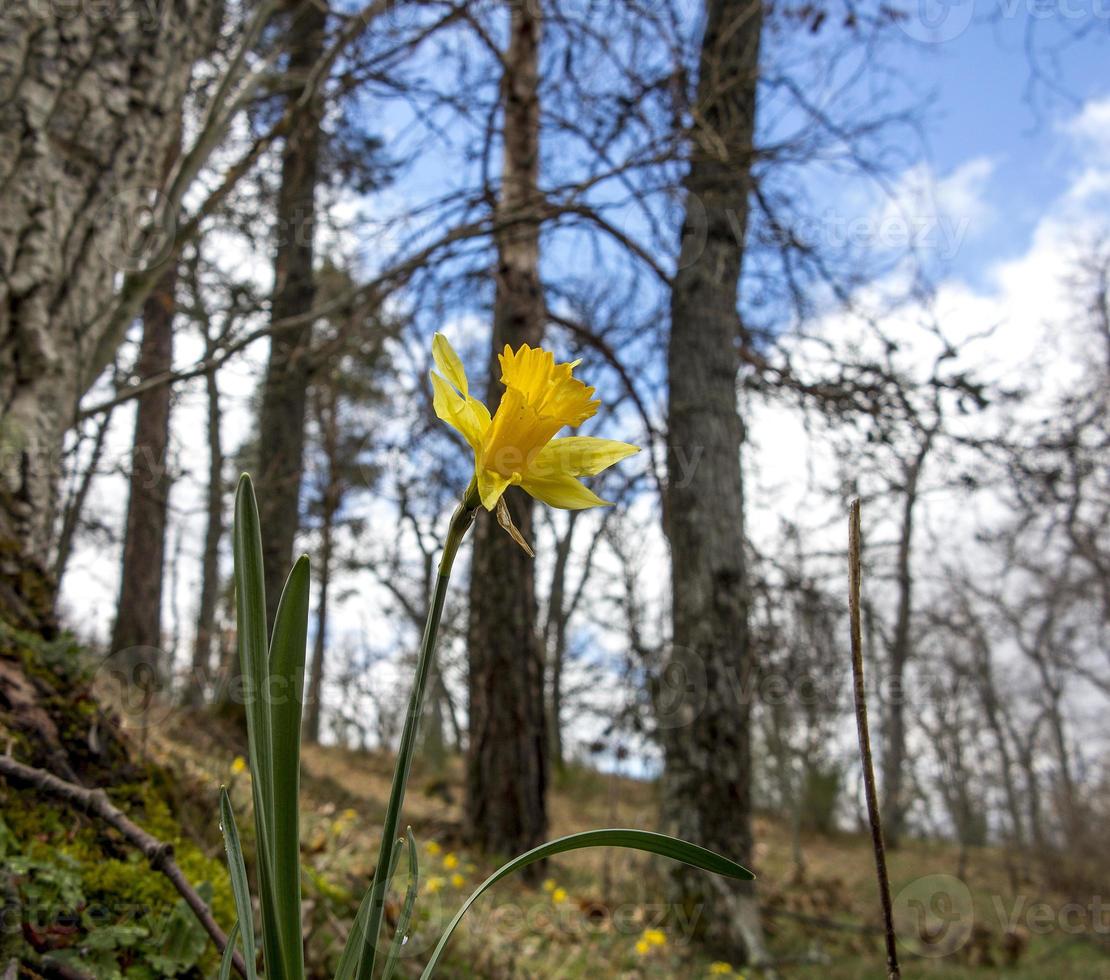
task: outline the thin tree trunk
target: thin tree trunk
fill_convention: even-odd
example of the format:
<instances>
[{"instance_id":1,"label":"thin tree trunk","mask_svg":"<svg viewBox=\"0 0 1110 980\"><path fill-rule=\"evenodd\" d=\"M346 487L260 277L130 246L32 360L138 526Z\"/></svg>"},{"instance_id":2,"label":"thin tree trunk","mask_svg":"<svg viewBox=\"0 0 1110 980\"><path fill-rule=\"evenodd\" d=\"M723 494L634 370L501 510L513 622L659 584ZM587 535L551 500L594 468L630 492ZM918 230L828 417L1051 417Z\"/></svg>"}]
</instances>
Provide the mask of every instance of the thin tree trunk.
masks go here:
<instances>
[{"instance_id":1,"label":"thin tree trunk","mask_svg":"<svg viewBox=\"0 0 1110 980\"><path fill-rule=\"evenodd\" d=\"M306 740L318 744L320 735L325 657L327 646L328 601L333 558L334 521L341 502L341 486L339 450L339 423L335 391L330 390L318 391L318 420L321 431L323 456L327 469L321 504L321 547L320 552L319 593L315 639L303 728Z\"/></svg>"},{"instance_id":2,"label":"thin tree trunk","mask_svg":"<svg viewBox=\"0 0 1110 980\"><path fill-rule=\"evenodd\" d=\"M127 4L109 14L98 6L17 2L0 4L0 465L0 610L9 619L50 633L57 585L49 569L63 441L84 392L114 357L120 339L104 321L120 270L158 262L157 250L137 249L135 213L150 200L140 189L159 186L168 149L173 146L192 66L212 25L210 0L182 0L168 5Z\"/></svg>"},{"instance_id":3,"label":"thin tree trunk","mask_svg":"<svg viewBox=\"0 0 1110 980\"><path fill-rule=\"evenodd\" d=\"M92 483L96 475L103 453L114 410L110 408L102 414L97 422L88 464L80 476L78 483L66 505L56 551L54 570L54 580L60 585L73 550L73 543L77 532Z\"/></svg>"},{"instance_id":4,"label":"thin tree trunk","mask_svg":"<svg viewBox=\"0 0 1110 980\"><path fill-rule=\"evenodd\" d=\"M331 516L325 518L322 537L319 578L319 595L316 612L316 628L312 664L305 708L304 738L307 742L318 743L320 738L321 718L321 706L327 631L329 590L332 559L332 535Z\"/></svg>"},{"instance_id":5,"label":"thin tree trunk","mask_svg":"<svg viewBox=\"0 0 1110 980\"><path fill-rule=\"evenodd\" d=\"M171 479L168 470L169 423L172 387L162 384L138 396L132 451L130 483L117 615L110 645L114 657L126 669L137 669L142 664L160 676L168 676L172 666L162 648L162 606L168 505ZM143 331L137 374L142 380L173 370L173 329L177 268L169 268L144 304Z\"/></svg>"},{"instance_id":6,"label":"thin tree trunk","mask_svg":"<svg viewBox=\"0 0 1110 980\"><path fill-rule=\"evenodd\" d=\"M272 625L283 586L292 562L294 543L299 526L307 393L310 377L309 351L311 323L296 329L279 331L272 336L259 421L260 461L257 482L262 538L268 620ZM315 294L314 270L315 200L322 135L323 102L316 96L298 110L283 151L281 184L277 204L277 246L274 265L274 289L271 313L274 322L306 313L312 308ZM323 51L327 14L321 3L298 4L289 26L289 72L304 82ZM290 101L299 101L305 90L298 86L289 95Z\"/></svg>"},{"instance_id":7,"label":"thin tree trunk","mask_svg":"<svg viewBox=\"0 0 1110 980\"><path fill-rule=\"evenodd\" d=\"M580 511L571 511L568 515L568 525L565 534L558 540L548 602L548 614L544 631L544 642L549 654L551 678L548 706L548 725L550 750L553 767L562 770L564 763L564 753L562 733L563 672L569 612L566 608L566 576L572 547L574 531Z\"/></svg>"},{"instance_id":8,"label":"thin tree trunk","mask_svg":"<svg viewBox=\"0 0 1110 980\"><path fill-rule=\"evenodd\" d=\"M1025 847L1026 837L1013 770L1014 766L1009 744L1002 722L1002 710L994 680L991 648L980 623L973 621L967 627L971 634L972 645L975 656L977 687L987 725L992 734L998 754L1001 774L1011 828L1012 843L1021 848Z\"/></svg>"},{"instance_id":9,"label":"thin tree trunk","mask_svg":"<svg viewBox=\"0 0 1110 980\"><path fill-rule=\"evenodd\" d=\"M748 617L749 591L744 548L744 513L740 455L743 435L736 390L742 329L736 306L748 215L763 5L753 0L706 0L706 25L702 45L682 247L671 296L671 333L668 351L669 378L666 525L672 559L673 644L666 670L680 694L662 734L665 754L664 819L679 836L748 863L752 855L750 713L746 695L752 670ZM732 962L766 958L753 888L719 883L680 867L671 876L671 899L696 925L697 931Z\"/></svg>"},{"instance_id":10,"label":"thin tree trunk","mask_svg":"<svg viewBox=\"0 0 1110 980\"><path fill-rule=\"evenodd\" d=\"M544 705L543 654L538 635L533 562L491 518L477 521L473 554L468 632L469 674L469 747L467 763L466 825L470 840L490 853L515 854L540 844L546 833L547 743ZM499 217L520 217L496 236L498 255L489 393L491 405L500 397L496 354L505 346L541 343L545 306L539 275L539 222L528 217L538 197L539 138L538 57L541 27L539 4L513 3L502 90L504 106L504 152ZM527 539L532 537L533 511L530 499L514 487L505 496L514 522Z\"/></svg>"},{"instance_id":11,"label":"thin tree trunk","mask_svg":"<svg viewBox=\"0 0 1110 980\"><path fill-rule=\"evenodd\" d=\"M911 564L915 514L921 473L933 439L929 433L912 460L907 464L896 563L898 594L896 620L889 651L887 698L884 722L882 764L882 783L883 789L882 822L886 846L891 849L898 848L904 828L906 807L904 784L906 758L905 680L906 669L912 655L912 624L914 589Z\"/></svg>"},{"instance_id":12,"label":"thin tree trunk","mask_svg":"<svg viewBox=\"0 0 1110 980\"><path fill-rule=\"evenodd\" d=\"M224 528L223 509L223 453L220 427L222 418L217 373L214 369L206 374L207 420L209 467L206 501L207 520L201 574L201 589L196 622L192 667L187 699L192 704L203 703L212 675L213 645L216 610L220 588L219 550Z\"/></svg>"}]
</instances>

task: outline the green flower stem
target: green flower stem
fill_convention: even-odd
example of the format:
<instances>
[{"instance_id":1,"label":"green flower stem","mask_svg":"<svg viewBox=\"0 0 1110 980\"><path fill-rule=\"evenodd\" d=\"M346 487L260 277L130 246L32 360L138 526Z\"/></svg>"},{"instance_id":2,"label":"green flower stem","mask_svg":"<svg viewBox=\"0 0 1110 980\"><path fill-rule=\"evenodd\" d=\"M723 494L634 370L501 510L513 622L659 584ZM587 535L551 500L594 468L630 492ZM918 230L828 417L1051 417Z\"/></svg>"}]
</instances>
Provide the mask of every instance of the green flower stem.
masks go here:
<instances>
[{"instance_id":1,"label":"green flower stem","mask_svg":"<svg viewBox=\"0 0 1110 980\"><path fill-rule=\"evenodd\" d=\"M400 744L382 835L357 977L361 980L371 980L388 884L388 871L411 766L429 671L434 654L439 626L454 561L460 546L473 521L480 502L476 483L473 479L452 517L447 534L421 645L418 663Z\"/></svg>"}]
</instances>

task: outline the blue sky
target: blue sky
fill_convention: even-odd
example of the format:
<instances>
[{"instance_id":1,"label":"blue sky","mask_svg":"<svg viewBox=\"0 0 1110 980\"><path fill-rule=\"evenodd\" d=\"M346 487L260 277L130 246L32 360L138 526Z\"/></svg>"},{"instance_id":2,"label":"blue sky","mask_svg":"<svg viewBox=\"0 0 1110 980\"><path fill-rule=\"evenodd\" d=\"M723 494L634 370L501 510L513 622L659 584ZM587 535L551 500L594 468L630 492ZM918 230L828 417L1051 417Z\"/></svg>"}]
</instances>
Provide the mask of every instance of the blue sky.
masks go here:
<instances>
[{"instance_id":1,"label":"blue sky","mask_svg":"<svg viewBox=\"0 0 1110 980\"><path fill-rule=\"evenodd\" d=\"M1061 122L1077 114L1085 103L1110 96L1110 7L1093 0L1059 0L989 3L984 0L952 0L948 23L961 23L965 8L974 3L974 18L957 36L934 43L925 42L906 49L906 63L923 91L935 93L926 127L927 152L939 177L978 157L990 160L995 168L983 189L992 220L971 235L950 272L975 284L990 263L1022 253L1048 202L1058 196L1074 166L1071 143L1061 130ZM1032 29L1040 68L1050 75L1037 80L1025 43ZM1031 10L1053 11L1054 19L1038 17ZM1078 35L1067 43L1068 33Z\"/></svg>"}]
</instances>

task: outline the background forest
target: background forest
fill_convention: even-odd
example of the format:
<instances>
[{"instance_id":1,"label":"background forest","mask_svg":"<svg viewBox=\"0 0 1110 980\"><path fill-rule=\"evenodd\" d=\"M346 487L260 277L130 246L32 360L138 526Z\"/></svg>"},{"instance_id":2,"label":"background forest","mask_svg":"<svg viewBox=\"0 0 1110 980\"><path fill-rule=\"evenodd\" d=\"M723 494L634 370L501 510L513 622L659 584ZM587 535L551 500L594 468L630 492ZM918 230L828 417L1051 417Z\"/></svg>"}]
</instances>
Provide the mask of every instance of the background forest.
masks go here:
<instances>
[{"instance_id":1,"label":"background forest","mask_svg":"<svg viewBox=\"0 0 1110 980\"><path fill-rule=\"evenodd\" d=\"M445 528L474 468L470 447L433 412L431 336L444 332L492 409L502 390L496 356L506 346L544 346L596 388L605 408L580 433L636 443L642 452L587 482L613 507L554 511L512 487L504 498L535 559L483 513L458 562L430 683L407 818L423 844L423 906L400 970L415 977L436 925L503 858L566 832L604 824L667 830L755 869L756 886L725 883L642 856L565 857L482 903L441 976L886 976L852 703L847 594L847 503L863 500L863 638L881 804L905 975L1110 977L1110 768L1110 81L1106 69L1110 14L1097 3L593 0L6 0L0 13L0 729L6 757L90 790L176 851L178 865L226 932L235 918L215 813L221 781L242 814L250 812L230 535L236 478L249 471L258 490L270 621L295 556L312 558L302 857L310 976L330 976L368 878ZM159 866L85 797L68 800L6 769L0 783L2 977L214 977L219 955Z\"/></svg>"}]
</instances>

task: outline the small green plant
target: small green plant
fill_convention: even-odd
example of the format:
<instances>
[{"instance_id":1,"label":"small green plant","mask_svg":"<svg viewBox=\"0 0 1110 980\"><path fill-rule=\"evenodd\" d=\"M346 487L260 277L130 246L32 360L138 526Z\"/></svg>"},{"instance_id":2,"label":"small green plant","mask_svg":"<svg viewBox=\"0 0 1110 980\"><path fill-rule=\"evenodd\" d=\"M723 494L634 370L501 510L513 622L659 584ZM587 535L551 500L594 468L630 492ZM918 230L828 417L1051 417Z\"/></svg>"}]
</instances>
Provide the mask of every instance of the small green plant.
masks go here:
<instances>
[{"instance_id":1,"label":"small green plant","mask_svg":"<svg viewBox=\"0 0 1110 980\"><path fill-rule=\"evenodd\" d=\"M416 744L417 727L454 559L480 507L497 512L500 523L524 549L530 550L510 519L501 494L513 484L552 506L573 510L606 504L577 478L594 475L638 450L633 445L590 437L553 438L565 426L577 427L598 410L593 390L572 376L575 364L556 364L552 353L524 345L515 353L507 347L500 357L506 391L495 415L470 395L461 362L442 335L436 334L432 352L439 374L432 373L436 414L461 432L474 451L475 474L449 524L402 733L374 877L362 902L336 972L336 980L372 980L378 965L385 895L404 848L408 853L408 888L379 974L383 980L393 977L413 913L419 881L418 853L411 829L399 840L398 826ZM269 641L267 634L260 526L250 477L242 477L237 491L233 534L239 649L246 713L256 835L262 948L269 980L304 980L298 805L302 695L308 615L309 568L306 556L296 561L284 588ZM476 900L498 881L531 864L568 851L597 846L617 846L659 854L736 880L755 877L733 861L693 844L660 834L630 829L607 829L579 833L546 843L511 860L483 882L462 905L443 932L421 975L431 979L456 927ZM229 978L236 943L241 944L246 978L255 980L256 937L247 875L230 798L221 791L221 818L238 918L221 962L220 979Z\"/></svg>"}]
</instances>

